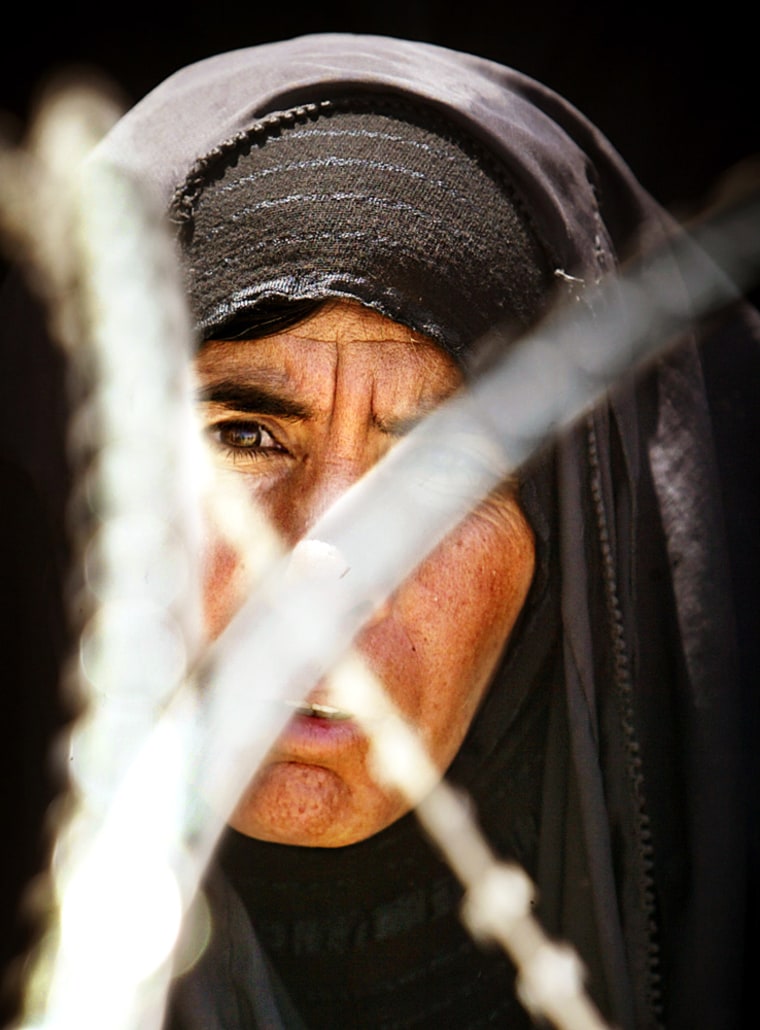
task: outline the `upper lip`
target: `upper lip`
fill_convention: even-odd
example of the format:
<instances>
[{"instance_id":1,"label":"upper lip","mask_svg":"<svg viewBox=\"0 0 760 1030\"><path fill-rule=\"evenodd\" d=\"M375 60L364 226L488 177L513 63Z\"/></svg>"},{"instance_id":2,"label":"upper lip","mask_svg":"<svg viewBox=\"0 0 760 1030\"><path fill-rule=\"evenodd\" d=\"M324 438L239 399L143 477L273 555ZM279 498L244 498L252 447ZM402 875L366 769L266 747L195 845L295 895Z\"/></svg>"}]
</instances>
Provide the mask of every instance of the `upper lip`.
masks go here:
<instances>
[{"instance_id":1,"label":"upper lip","mask_svg":"<svg viewBox=\"0 0 760 1030\"><path fill-rule=\"evenodd\" d=\"M288 707L293 708L298 715L314 718L318 718L337 721L351 719L352 715L348 712L331 705L318 702L305 700L299 701L288 700L285 702Z\"/></svg>"}]
</instances>

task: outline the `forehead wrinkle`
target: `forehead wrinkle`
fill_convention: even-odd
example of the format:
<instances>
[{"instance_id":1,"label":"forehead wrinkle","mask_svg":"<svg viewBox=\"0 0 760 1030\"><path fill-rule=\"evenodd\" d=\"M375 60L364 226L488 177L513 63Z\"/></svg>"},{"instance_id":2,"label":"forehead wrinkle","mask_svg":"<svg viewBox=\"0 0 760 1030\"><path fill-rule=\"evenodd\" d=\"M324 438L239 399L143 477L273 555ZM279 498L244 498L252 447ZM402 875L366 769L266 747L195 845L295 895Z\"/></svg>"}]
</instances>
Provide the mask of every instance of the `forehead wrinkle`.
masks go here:
<instances>
[{"instance_id":1,"label":"forehead wrinkle","mask_svg":"<svg viewBox=\"0 0 760 1030\"><path fill-rule=\"evenodd\" d=\"M330 423L349 414L354 418L365 416L369 424L386 432L386 424L407 419L408 404L404 402L404 412L398 419L393 415L386 419L379 410L378 397L390 398L391 404L409 383L408 369L400 368L400 381L394 382L392 391L388 390L389 381L388 370L395 363L388 359L387 350L391 350L400 342L393 338L384 338L376 333L371 334L355 333L339 325L334 332L321 332L317 337L296 336L297 343L320 353L320 381L325 389L319 390L318 406ZM293 378L302 377L302 364L298 362ZM289 354L286 361L289 367L299 360ZM306 390L314 382L308 378L304 381ZM405 354L408 344L403 343ZM381 354L384 347L387 354ZM426 409L432 406L425 404Z\"/></svg>"},{"instance_id":2,"label":"forehead wrinkle","mask_svg":"<svg viewBox=\"0 0 760 1030\"><path fill-rule=\"evenodd\" d=\"M377 381L376 369L372 360L366 361L366 342L354 339L352 335L347 339L338 339L332 344L333 354L333 373L328 424L330 429L347 442L356 438L356 433L363 435L370 424Z\"/></svg>"},{"instance_id":3,"label":"forehead wrinkle","mask_svg":"<svg viewBox=\"0 0 760 1030\"><path fill-rule=\"evenodd\" d=\"M289 377L285 368L279 368L270 363L253 361L252 356L263 351L259 341L213 341L205 345L198 354L195 361L196 374L211 385L216 381L237 381L243 384L259 385L266 388L279 389L289 386Z\"/></svg>"},{"instance_id":4,"label":"forehead wrinkle","mask_svg":"<svg viewBox=\"0 0 760 1030\"><path fill-rule=\"evenodd\" d=\"M319 389L315 387L313 375L305 374L306 363L287 347L277 343L270 345L270 339L213 342L218 352L211 355L211 361L203 361L203 351L197 360L196 375L198 382L197 397L202 401L217 400L234 408L238 395L242 408L253 410L256 406L256 393L263 394L264 406L274 409L279 406L282 416L302 420L313 419L323 411Z\"/></svg>"},{"instance_id":5,"label":"forehead wrinkle","mask_svg":"<svg viewBox=\"0 0 760 1030\"><path fill-rule=\"evenodd\" d=\"M462 381L461 369L437 345L411 330L352 303L335 303L303 322L273 337L250 340L212 342L211 361L203 361L203 351L198 361L213 388L215 366L220 378L271 389L311 411L310 416L329 419L330 424L347 412L386 435L403 435L459 387Z\"/></svg>"},{"instance_id":6,"label":"forehead wrinkle","mask_svg":"<svg viewBox=\"0 0 760 1030\"><path fill-rule=\"evenodd\" d=\"M335 383L339 349L337 341L326 340L297 334L285 333L282 339L282 358L288 382L301 399L308 405L315 416L330 418L335 402ZM325 390L325 383L329 384L329 389Z\"/></svg>"},{"instance_id":7,"label":"forehead wrinkle","mask_svg":"<svg viewBox=\"0 0 760 1030\"><path fill-rule=\"evenodd\" d=\"M461 388L463 378L457 365L436 346L424 341L408 341L403 344L403 351L410 364L403 369L403 377L393 383L393 401L402 392L402 408L400 412L391 411L387 414L373 409L373 423L383 432L390 435L403 435L412 429ZM416 385L413 396L405 389L411 381ZM383 366L382 372L387 372L391 360ZM444 357L444 362L430 360L434 357Z\"/></svg>"},{"instance_id":8,"label":"forehead wrinkle","mask_svg":"<svg viewBox=\"0 0 760 1030\"><path fill-rule=\"evenodd\" d=\"M297 355L288 352L286 362L292 379L300 379L316 413L325 418L328 430L348 440L363 426L379 431L386 435L399 435L440 403L438 397L428 398L417 404L409 395L409 383L418 368L424 373L426 366L423 356L410 367L394 361L398 340L352 333L346 334L343 326L338 333L321 333L315 338L308 338L305 334L296 336L297 345L320 355L318 362L319 376L316 387L313 377L303 377L303 370L309 363L300 361ZM404 356L409 354L409 343L403 342ZM424 381L420 381L417 393L422 396ZM394 378L394 368L399 374Z\"/></svg>"}]
</instances>

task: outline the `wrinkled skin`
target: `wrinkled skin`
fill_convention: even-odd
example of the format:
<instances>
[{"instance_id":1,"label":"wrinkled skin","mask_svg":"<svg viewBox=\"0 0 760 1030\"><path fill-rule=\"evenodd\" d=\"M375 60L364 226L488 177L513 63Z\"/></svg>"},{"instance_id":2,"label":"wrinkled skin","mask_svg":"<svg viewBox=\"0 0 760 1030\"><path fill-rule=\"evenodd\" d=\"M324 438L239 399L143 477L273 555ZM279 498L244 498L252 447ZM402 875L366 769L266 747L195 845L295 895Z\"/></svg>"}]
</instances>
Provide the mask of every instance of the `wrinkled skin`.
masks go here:
<instances>
[{"instance_id":1,"label":"wrinkled skin","mask_svg":"<svg viewBox=\"0 0 760 1030\"><path fill-rule=\"evenodd\" d=\"M323 511L385 454L413 423L462 386L462 375L454 361L428 339L355 303L333 302L294 328L260 340L208 342L196 358L203 421L219 462L235 471L290 546L300 540ZM359 649L403 713L414 722L437 765L443 773L458 751L526 598L534 570L534 536L513 495L506 488L493 495L450 534L374 616L356 641ZM367 741L353 719L328 720L300 715L290 720L230 820L235 829L255 838L298 845L337 847L365 839L400 817L409 807L401 797L375 783L367 768ZM205 619L210 638L218 636L240 603L235 556L217 539L208 541L205 584ZM326 685L318 684L308 700L329 704ZM239 387L257 388L244 397Z\"/></svg>"}]
</instances>

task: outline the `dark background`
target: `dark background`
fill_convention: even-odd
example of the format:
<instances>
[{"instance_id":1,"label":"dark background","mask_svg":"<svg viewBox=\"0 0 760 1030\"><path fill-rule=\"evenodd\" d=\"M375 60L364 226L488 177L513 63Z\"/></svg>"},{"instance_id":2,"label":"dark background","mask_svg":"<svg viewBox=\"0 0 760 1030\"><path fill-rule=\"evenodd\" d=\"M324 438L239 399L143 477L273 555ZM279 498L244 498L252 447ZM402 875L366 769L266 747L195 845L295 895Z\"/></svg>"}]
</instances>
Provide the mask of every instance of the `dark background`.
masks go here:
<instances>
[{"instance_id":1,"label":"dark background","mask_svg":"<svg viewBox=\"0 0 760 1030\"><path fill-rule=\"evenodd\" d=\"M38 4L19 2L5 21L0 72L0 109L11 116L11 133L27 122L35 94L52 71L80 63L104 72L122 92L125 105L131 104L178 67L213 53L310 32L339 30L404 36L469 51L506 63L539 79L563 93L601 127L627 159L638 177L665 205L679 212L699 204L720 174L737 161L760 151L757 72L759 43L751 18L752 4L729 0L699 9L697 3L605 2L478 0L454 4L431 0L376 0L371 4L341 0L315 0L306 8L283 0L265 6L256 0L179 0L114 4L89 0L58 4L44 13Z\"/></svg>"}]
</instances>

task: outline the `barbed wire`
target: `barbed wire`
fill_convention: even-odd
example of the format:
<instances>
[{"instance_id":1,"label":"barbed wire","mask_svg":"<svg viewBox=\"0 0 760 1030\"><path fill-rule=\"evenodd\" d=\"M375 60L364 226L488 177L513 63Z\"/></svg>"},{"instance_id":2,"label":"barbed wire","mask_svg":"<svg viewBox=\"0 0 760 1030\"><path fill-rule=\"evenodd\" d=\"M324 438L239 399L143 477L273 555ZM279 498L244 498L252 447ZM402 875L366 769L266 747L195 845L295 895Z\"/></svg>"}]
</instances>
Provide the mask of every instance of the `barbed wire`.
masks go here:
<instances>
[{"instance_id":1,"label":"barbed wire","mask_svg":"<svg viewBox=\"0 0 760 1030\"><path fill-rule=\"evenodd\" d=\"M532 913L533 885L523 871L496 858L479 829L469 804L440 778L414 733L350 645L370 610L388 596L457 522L542 443L691 319L694 295L706 311L730 302L759 265L757 205L711 229L712 237L675 241L679 252L638 266L623 280L588 291L570 320L557 317L463 395L434 412L323 517L290 556L273 531L205 457L190 398L191 336L173 249L158 213L139 186L90 154L115 111L96 94L79 91L52 101L35 124L30 147L0 153L0 221L48 305L53 331L91 392L74 418L83 488L97 528L78 543L90 619L83 629L75 674L85 713L71 731L73 804L56 844L53 873L57 906L26 985L24 1027L160 1028L179 931L226 820L290 713L270 700L303 697L328 669L337 705L353 712L370 733L377 777L403 792L465 888L464 922L473 935L497 941L516 963L521 1001L562 1029L602 1028L603 1021L584 991L582 970L574 951L547 938ZM246 561L251 596L210 649L201 648L199 527L203 517L211 518ZM249 675L253 655L265 696L255 705ZM672 285L674 270L690 282L690 299ZM96 429L95 453L83 425Z\"/></svg>"}]
</instances>

